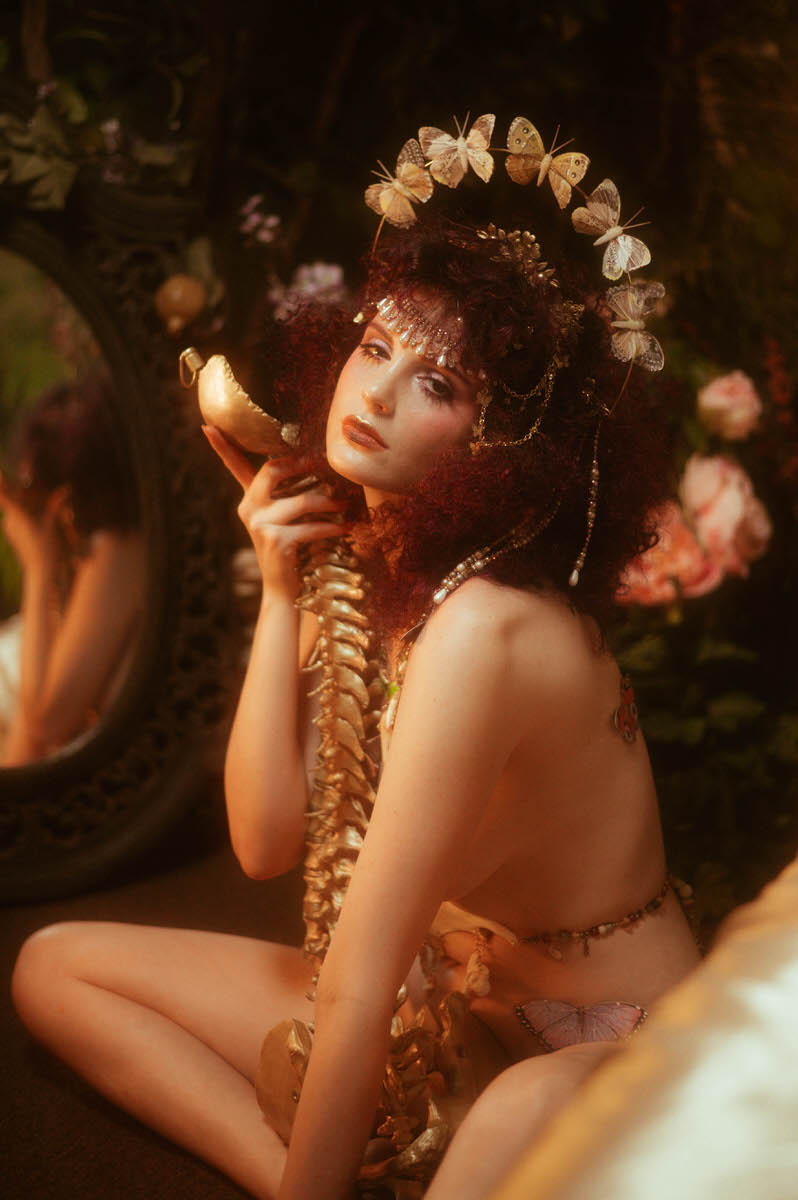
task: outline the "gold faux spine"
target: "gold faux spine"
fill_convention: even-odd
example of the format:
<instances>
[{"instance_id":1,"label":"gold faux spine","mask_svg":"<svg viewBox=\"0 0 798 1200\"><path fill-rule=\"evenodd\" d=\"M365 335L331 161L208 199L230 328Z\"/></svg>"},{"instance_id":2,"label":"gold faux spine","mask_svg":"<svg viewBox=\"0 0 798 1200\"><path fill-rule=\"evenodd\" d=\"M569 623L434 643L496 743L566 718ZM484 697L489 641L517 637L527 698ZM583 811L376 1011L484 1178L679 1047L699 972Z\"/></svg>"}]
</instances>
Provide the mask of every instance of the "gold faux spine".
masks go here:
<instances>
[{"instance_id":1,"label":"gold faux spine","mask_svg":"<svg viewBox=\"0 0 798 1200\"><path fill-rule=\"evenodd\" d=\"M383 690L367 619L358 607L365 595L366 584L357 559L343 539L332 545L321 545L312 552L303 574L304 590L296 603L319 619L319 636L306 670L320 668L321 676L317 691L321 710L316 720L320 733L320 744L307 817L304 903L305 953L321 962L326 953L373 808L377 767L368 750L368 743L377 737Z\"/></svg>"}]
</instances>

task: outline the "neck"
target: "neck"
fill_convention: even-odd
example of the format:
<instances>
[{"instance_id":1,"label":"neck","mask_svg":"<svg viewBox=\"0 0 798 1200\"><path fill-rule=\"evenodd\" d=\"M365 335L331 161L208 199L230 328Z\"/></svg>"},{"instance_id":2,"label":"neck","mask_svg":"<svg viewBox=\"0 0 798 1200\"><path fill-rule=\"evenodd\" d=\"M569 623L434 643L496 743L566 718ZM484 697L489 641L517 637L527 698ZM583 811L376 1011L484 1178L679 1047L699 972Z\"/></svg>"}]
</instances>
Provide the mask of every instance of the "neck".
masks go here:
<instances>
[{"instance_id":1,"label":"neck","mask_svg":"<svg viewBox=\"0 0 798 1200\"><path fill-rule=\"evenodd\" d=\"M397 501L401 498L399 494L386 492L379 489L367 486L363 486L363 492L366 505L370 513L383 503Z\"/></svg>"}]
</instances>

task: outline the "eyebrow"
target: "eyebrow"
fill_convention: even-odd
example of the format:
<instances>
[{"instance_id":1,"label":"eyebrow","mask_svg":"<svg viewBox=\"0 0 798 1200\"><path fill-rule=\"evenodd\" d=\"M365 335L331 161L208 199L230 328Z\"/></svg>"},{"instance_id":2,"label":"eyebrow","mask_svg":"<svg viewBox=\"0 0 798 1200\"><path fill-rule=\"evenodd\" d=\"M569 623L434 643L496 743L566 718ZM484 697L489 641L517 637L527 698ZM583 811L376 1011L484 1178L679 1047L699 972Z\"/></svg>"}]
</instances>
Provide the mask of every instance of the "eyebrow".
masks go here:
<instances>
[{"instance_id":1,"label":"eyebrow","mask_svg":"<svg viewBox=\"0 0 798 1200\"><path fill-rule=\"evenodd\" d=\"M465 385L471 387L476 381L475 377L468 377L454 367L438 367L436 363L436 369L444 374L449 373L454 375ZM375 328L388 340L392 342L399 337L387 328L377 316L371 320L366 328ZM432 361L419 355L418 357L422 357L422 361Z\"/></svg>"}]
</instances>

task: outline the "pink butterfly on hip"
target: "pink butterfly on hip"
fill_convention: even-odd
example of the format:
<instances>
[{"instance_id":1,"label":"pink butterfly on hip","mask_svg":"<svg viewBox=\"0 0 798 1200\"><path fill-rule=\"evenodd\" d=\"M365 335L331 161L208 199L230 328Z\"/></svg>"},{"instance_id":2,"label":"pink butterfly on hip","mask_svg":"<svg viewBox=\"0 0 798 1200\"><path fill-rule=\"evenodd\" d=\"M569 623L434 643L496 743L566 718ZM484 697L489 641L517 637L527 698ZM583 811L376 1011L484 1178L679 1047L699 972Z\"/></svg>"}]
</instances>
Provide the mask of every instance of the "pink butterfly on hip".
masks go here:
<instances>
[{"instance_id":1,"label":"pink butterfly on hip","mask_svg":"<svg viewBox=\"0 0 798 1200\"><path fill-rule=\"evenodd\" d=\"M622 1002L603 1002L587 1007L577 1006L564 1002L541 999L529 1001L517 1007L516 1012L522 1024L532 1033L551 1051L586 1042L616 1041L629 1037L646 1018L645 1010L636 1005Z\"/></svg>"}]
</instances>

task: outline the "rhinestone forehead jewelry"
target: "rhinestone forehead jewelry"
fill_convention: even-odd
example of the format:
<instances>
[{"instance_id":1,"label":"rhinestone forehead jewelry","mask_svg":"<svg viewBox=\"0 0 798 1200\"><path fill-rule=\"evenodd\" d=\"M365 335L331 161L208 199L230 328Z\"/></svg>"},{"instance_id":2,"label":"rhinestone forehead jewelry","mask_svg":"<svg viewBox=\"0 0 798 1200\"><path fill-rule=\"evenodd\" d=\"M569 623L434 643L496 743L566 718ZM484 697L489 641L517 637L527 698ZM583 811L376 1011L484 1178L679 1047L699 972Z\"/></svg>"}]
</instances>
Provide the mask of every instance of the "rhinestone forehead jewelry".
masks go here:
<instances>
[{"instance_id":1,"label":"rhinestone forehead jewelry","mask_svg":"<svg viewBox=\"0 0 798 1200\"><path fill-rule=\"evenodd\" d=\"M459 365L462 340L462 319L459 315L453 318L460 329L459 335L453 334L430 321L419 307L410 298L385 296L374 306L388 329L398 335L400 343L413 349L420 357L435 360L438 367L453 368ZM361 310L354 318L356 324L366 323L367 314Z\"/></svg>"}]
</instances>

